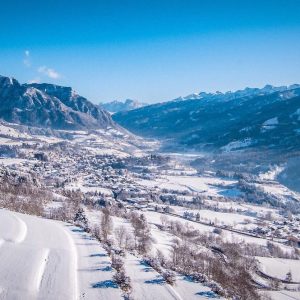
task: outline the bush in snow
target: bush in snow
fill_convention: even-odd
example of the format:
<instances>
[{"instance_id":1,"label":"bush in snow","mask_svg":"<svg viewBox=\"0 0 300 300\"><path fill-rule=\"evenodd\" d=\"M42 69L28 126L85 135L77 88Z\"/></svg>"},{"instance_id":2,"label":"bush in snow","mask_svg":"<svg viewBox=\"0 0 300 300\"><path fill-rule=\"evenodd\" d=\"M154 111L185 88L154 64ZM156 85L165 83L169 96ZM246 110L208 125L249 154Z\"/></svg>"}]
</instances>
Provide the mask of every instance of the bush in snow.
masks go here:
<instances>
[{"instance_id":1,"label":"bush in snow","mask_svg":"<svg viewBox=\"0 0 300 300\"><path fill-rule=\"evenodd\" d=\"M163 272L162 271L160 263L158 259L159 258L151 257L144 257L144 262L150 266L159 273Z\"/></svg>"},{"instance_id":2,"label":"bush in snow","mask_svg":"<svg viewBox=\"0 0 300 300\"><path fill-rule=\"evenodd\" d=\"M162 275L164 279L168 284L173 285L175 284L176 280L176 276L174 272L168 270L164 272L163 271Z\"/></svg>"},{"instance_id":3,"label":"bush in snow","mask_svg":"<svg viewBox=\"0 0 300 300\"><path fill-rule=\"evenodd\" d=\"M120 287L125 293L130 293L132 289L131 282L131 281L130 277L126 276L126 274L124 270L121 270L121 271L114 274L113 278L114 280Z\"/></svg>"},{"instance_id":4,"label":"bush in snow","mask_svg":"<svg viewBox=\"0 0 300 300\"><path fill-rule=\"evenodd\" d=\"M157 252L157 259L160 265L160 266L165 267L167 264L167 260L161 251L158 249Z\"/></svg>"},{"instance_id":5,"label":"bush in snow","mask_svg":"<svg viewBox=\"0 0 300 300\"><path fill-rule=\"evenodd\" d=\"M203 283L208 282L208 278L205 274L199 273L192 273L191 275L192 279L198 282Z\"/></svg>"},{"instance_id":6,"label":"bush in snow","mask_svg":"<svg viewBox=\"0 0 300 300\"><path fill-rule=\"evenodd\" d=\"M211 288L211 290L217 294L221 295L225 295L225 291L224 290L217 282L211 281L205 285L207 285L207 286Z\"/></svg>"},{"instance_id":7,"label":"bush in snow","mask_svg":"<svg viewBox=\"0 0 300 300\"><path fill-rule=\"evenodd\" d=\"M121 271L124 265L124 261L121 259L122 258L116 255L112 255L112 268L113 268L119 272Z\"/></svg>"}]
</instances>

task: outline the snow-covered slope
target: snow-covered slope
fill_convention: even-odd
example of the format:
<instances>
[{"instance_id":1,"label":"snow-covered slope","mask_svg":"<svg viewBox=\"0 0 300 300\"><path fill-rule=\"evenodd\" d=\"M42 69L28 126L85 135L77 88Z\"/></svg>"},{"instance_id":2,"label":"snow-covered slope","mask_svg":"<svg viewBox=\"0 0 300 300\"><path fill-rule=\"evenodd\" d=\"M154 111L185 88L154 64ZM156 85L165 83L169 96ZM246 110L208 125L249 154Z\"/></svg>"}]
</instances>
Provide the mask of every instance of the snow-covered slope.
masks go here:
<instances>
[{"instance_id":1,"label":"snow-covered slope","mask_svg":"<svg viewBox=\"0 0 300 300\"><path fill-rule=\"evenodd\" d=\"M125 112L120 112L113 115L113 119L121 125L131 131L142 136L164 139L168 149L183 150L204 150L221 149L227 151L258 147L267 147L275 149L299 149L300 141L299 130L300 126L298 113L300 102L300 91L299 84L287 87L277 87L267 86L261 89L253 89L247 88L241 91L211 94L206 93L194 94L168 102L160 103Z\"/></svg>"},{"instance_id":2,"label":"snow-covered slope","mask_svg":"<svg viewBox=\"0 0 300 300\"><path fill-rule=\"evenodd\" d=\"M64 223L16 213L0 209L0 299L93 299L121 299L121 291L112 281L113 273L110 266L110 261L106 253L99 243L76 227Z\"/></svg>"},{"instance_id":3,"label":"snow-covered slope","mask_svg":"<svg viewBox=\"0 0 300 300\"><path fill-rule=\"evenodd\" d=\"M129 99L124 100L126 101L117 101L117 100L105 103L101 103L98 105L104 109L112 113L120 112L123 111L127 111L139 108L147 105L147 104L139 102L140 101Z\"/></svg>"}]
</instances>

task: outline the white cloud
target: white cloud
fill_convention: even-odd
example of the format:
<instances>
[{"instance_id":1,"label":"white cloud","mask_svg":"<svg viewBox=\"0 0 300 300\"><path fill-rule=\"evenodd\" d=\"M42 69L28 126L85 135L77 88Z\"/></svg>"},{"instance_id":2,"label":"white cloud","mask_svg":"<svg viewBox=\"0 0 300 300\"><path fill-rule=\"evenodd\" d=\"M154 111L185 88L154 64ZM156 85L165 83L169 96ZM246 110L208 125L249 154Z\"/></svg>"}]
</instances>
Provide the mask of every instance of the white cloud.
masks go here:
<instances>
[{"instance_id":1,"label":"white cloud","mask_svg":"<svg viewBox=\"0 0 300 300\"><path fill-rule=\"evenodd\" d=\"M29 50L25 50L24 52L25 58L23 60L23 64L27 67L31 67L30 55L30 51Z\"/></svg>"},{"instance_id":2,"label":"white cloud","mask_svg":"<svg viewBox=\"0 0 300 300\"><path fill-rule=\"evenodd\" d=\"M48 77L53 79L57 79L61 77L61 76L58 72L51 68L49 68L46 66L42 66L38 68L38 72Z\"/></svg>"}]
</instances>

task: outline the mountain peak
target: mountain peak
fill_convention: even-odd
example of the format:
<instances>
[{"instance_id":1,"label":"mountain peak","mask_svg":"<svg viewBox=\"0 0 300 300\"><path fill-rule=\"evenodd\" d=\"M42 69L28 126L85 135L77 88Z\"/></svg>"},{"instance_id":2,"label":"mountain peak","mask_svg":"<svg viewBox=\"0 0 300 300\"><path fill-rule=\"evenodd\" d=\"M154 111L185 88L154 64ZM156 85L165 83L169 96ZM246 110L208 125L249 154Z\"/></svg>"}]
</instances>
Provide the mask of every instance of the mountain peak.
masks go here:
<instances>
[{"instance_id":1,"label":"mountain peak","mask_svg":"<svg viewBox=\"0 0 300 300\"><path fill-rule=\"evenodd\" d=\"M0 76L0 118L10 122L40 127L50 127L54 129L96 129L100 128L104 129L110 127L120 128L112 120L109 114L98 106L92 103L87 99L79 95L70 87L61 86L52 84L44 83L20 84L16 79L3 76Z\"/></svg>"},{"instance_id":2,"label":"mountain peak","mask_svg":"<svg viewBox=\"0 0 300 300\"><path fill-rule=\"evenodd\" d=\"M16 79L12 77L8 77L0 75L0 86L11 86L16 85L20 86L20 84Z\"/></svg>"},{"instance_id":3,"label":"mountain peak","mask_svg":"<svg viewBox=\"0 0 300 300\"><path fill-rule=\"evenodd\" d=\"M247 87L243 89L234 91L228 91L224 93L219 91L213 92L215 93L203 92L190 94L186 96L182 97L182 96L173 100L173 101L192 100L194 99L197 100L204 98L211 98L215 100L221 99L225 101L232 99L248 96L246 97L253 97L259 95L265 95L270 94L275 92L286 91L286 90L299 88L300 86L299 84L294 84L290 86L275 86L268 84L267 84L262 88L255 88Z\"/></svg>"},{"instance_id":4,"label":"mountain peak","mask_svg":"<svg viewBox=\"0 0 300 300\"><path fill-rule=\"evenodd\" d=\"M110 102L104 103L100 103L100 107L101 107L110 112L113 113L124 111L127 111L135 109L140 108L146 105L145 103L142 103L137 100L129 99L127 99L123 101L114 100Z\"/></svg>"}]
</instances>

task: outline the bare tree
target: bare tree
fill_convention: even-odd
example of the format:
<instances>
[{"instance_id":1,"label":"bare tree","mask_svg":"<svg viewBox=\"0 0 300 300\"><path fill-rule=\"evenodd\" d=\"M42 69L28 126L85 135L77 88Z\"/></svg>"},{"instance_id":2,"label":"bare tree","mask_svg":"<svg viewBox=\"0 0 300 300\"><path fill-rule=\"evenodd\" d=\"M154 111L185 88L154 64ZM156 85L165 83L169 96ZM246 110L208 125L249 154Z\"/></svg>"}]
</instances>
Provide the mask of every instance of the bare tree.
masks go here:
<instances>
[{"instance_id":1,"label":"bare tree","mask_svg":"<svg viewBox=\"0 0 300 300\"><path fill-rule=\"evenodd\" d=\"M151 238L151 230L149 225L144 215L142 214L138 216L137 214L133 214L131 218L131 222L134 229L135 242L135 246L138 251L142 254L146 254L151 248L151 243L152 245Z\"/></svg>"},{"instance_id":2,"label":"bare tree","mask_svg":"<svg viewBox=\"0 0 300 300\"><path fill-rule=\"evenodd\" d=\"M106 208L102 210L101 224L101 228L102 238L106 243L108 241L108 237L111 233L113 228L113 222L110 213L109 209Z\"/></svg>"},{"instance_id":3,"label":"bare tree","mask_svg":"<svg viewBox=\"0 0 300 300\"><path fill-rule=\"evenodd\" d=\"M125 226L122 225L117 228L116 228L114 232L116 241L119 248L125 248L125 241L127 233L127 231L125 227Z\"/></svg>"}]
</instances>

